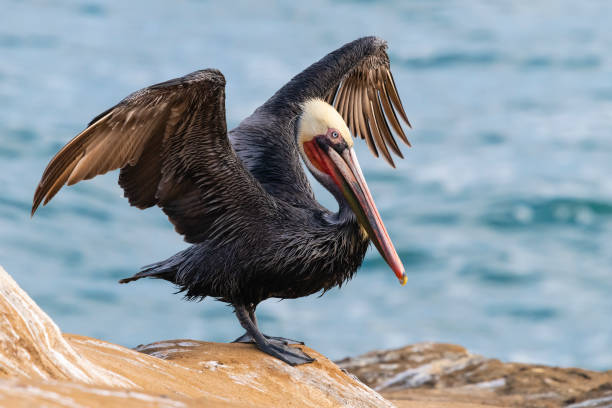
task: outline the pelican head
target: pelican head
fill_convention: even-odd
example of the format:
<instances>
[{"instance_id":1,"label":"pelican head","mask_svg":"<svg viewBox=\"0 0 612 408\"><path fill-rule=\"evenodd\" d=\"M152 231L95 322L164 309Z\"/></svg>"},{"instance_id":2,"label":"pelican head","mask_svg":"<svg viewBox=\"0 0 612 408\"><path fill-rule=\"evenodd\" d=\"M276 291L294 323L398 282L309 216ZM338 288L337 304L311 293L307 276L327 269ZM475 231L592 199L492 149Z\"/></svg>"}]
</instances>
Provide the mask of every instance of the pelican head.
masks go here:
<instances>
[{"instance_id":1,"label":"pelican head","mask_svg":"<svg viewBox=\"0 0 612 408\"><path fill-rule=\"evenodd\" d=\"M341 116L332 106L320 99L311 99L303 104L297 131L297 140L303 160L315 178L325 186L339 200L344 198L356 216L359 223L364 229L382 256L394 272L402 285L406 283L407 279L403 265L395 249L378 212L364 177L355 153L349 129Z\"/></svg>"}]
</instances>

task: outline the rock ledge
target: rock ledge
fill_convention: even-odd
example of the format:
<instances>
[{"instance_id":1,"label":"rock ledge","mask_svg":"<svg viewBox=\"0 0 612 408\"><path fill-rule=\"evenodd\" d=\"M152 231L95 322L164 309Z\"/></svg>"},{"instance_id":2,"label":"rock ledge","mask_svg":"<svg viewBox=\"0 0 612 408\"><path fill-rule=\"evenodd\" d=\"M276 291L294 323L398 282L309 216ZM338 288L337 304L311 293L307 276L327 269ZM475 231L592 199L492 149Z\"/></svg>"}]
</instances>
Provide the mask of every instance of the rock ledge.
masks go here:
<instances>
[{"instance_id":1,"label":"rock ledge","mask_svg":"<svg viewBox=\"0 0 612 408\"><path fill-rule=\"evenodd\" d=\"M62 334L57 326L27 295L0 266L0 405L13 407L26 406L70 407L79 406L96 407L120 405L124 408L151 406L176 407L301 407L393 407L391 403L315 351L307 348L306 352L317 359L315 363L292 367L259 351L251 344L222 344L183 340L164 341L141 347L136 351L103 341L76 335Z\"/></svg>"},{"instance_id":2,"label":"rock ledge","mask_svg":"<svg viewBox=\"0 0 612 408\"><path fill-rule=\"evenodd\" d=\"M318 360L313 364L291 367L257 350L253 345L209 343L191 340L171 340L140 346L135 350L87 337L63 333L0 266L0 406L21 407L41 406L52 407L202 407L240 408L287 407L358 407L441 408L544 407L597 408L612 407L612 371L596 372L574 368L563 368L503 362L470 353L462 347L448 344L421 343L394 350L376 351L334 363L315 351L304 347L306 352Z\"/></svg>"}]
</instances>

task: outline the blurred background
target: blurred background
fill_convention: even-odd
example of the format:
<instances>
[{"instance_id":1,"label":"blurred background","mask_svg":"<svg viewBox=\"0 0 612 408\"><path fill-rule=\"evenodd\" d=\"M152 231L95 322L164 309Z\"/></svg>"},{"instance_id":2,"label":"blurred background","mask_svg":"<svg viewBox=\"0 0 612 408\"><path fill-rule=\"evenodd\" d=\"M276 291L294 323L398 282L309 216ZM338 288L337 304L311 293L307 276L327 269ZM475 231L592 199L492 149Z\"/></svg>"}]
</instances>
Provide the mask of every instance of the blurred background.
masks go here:
<instances>
[{"instance_id":1,"label":"blurred background","mask_svg":"<svg viewBox=\"0 0 612 408\"><path fill-rule=\"evenodd\" d=\"M228 342L243 333L229 307L217 302L187 303L165 281L145 281L119 286L117 280L137 272L141 266L164 259L187 246L157 207L143 212L129 206L116 182L117 171L64 190L31 220L29 214L33 192L49 159L92 118L134 90L206 67L218 67L227 77L227 107L229 126L235 126L297 72L348 41L371 33L388 40L391 64L404 105L415 130L408 133L413 145L395 171L370 155L363 142L356 149L382 216L407 268L409 282L403 289L377 252L370 250L361 271L342 289L298 300L264 302L257 311L264 332L298 339L334 358L421 341L456 342L475 352L502 359L598 369L612 369L612 54L612 3L604 1L383 1L233 2L229 8L207 1L3 1L0 19L0 263L64 330L131 346L176 337ZM337 208L331 196L314 182L317 197L331 209Z\"/></svg>"}]
</instances>

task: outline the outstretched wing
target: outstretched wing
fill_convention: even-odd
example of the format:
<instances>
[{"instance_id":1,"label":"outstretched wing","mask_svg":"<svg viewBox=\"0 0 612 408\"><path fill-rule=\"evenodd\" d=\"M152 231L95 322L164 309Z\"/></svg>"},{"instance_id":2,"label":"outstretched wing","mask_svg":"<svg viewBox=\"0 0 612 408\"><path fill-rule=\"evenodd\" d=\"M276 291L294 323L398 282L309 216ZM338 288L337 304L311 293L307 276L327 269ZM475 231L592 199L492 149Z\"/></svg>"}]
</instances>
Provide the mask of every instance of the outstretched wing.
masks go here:
<instances>
[{"instance_id":1,"label":"outstretched wing","mask_svg":"<svg viewBox=\"0 0 612 408\"><path fill-rule=\"evenodd\" d=\"M300 164L298 149L295 139L295 124L305 101L312 98L319 98L332 103L346 121L353 135L365 139L373 154L378 157L381 153L387 162L394 166L390 151L402 157L394 135L410 146L400 122L401 119L409 126L390 68L386 41L375 37L365 37L347 44L329 54L300 73L278 91L263 105L231 132L232 143L247 167L270 193L288 200L299 201L299 197L310 197L312 193ZM264 122L268 125L267 129L273 129L274 134L261 128ZM280 134L285 136L280 144Z\"/></svg>"},{"instance_id":2,"label":"outstretched wing","mask_svg":"<svg viewBox=\"0 0 612 408\"><path fill-rule=\"evenodd\" d=\"M249 220L264 216L264 212L274 206L270 197L246 169L235 153L227 137L225 115L225 79L219 71L210 69L200 71L137 91L112 108L94 118L87 128L60 150L48 165L35 192L32 210L32 215L41 203L46 204L66 184L71 185L121 167L119 183L131 205L141 208L157 205L161 207L177 230L189 242L197 242L214 237L231 240L239 236L250 225Z\"/></svg>"},{"instance_id":3,"label":"outstretched wing","mask_svg":"<svg viewBox=\"0 0 612 408\"><path fill-rule=\"evenodd\" d=\"M411 126L402 105L390 68L389 59L385 51L385 47L380 47L377 53L368 57L346 74L338 85L327 93L326 101L334 106L347 123L352 134L366 140L368 147L377 158L380 152L385 159L391 166L395 167L389 149L403 159L403 156L394 137L393 132L407 145L411 146L398 119L398 112L405 124Z\"/></svg>"}]
</instances>

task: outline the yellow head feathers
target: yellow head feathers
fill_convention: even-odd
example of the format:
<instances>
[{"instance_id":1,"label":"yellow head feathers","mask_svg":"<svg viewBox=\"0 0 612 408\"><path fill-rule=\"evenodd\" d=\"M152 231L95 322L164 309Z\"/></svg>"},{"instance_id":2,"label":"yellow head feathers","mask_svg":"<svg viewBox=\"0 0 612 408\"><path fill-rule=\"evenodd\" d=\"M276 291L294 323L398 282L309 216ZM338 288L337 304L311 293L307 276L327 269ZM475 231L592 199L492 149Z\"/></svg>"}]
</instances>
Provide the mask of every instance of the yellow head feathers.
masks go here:
<instances>
[{"instance_id":1,"label":"yellow head feathers","mask_svg":"<svg viewBox=\"0 0 612 408\"><path fill-rule=\"evenodd\" d=\"M349 147L353 147L353 141L351 137L349 129L342 117L332 106L320 99L311 99L302 104L303 112L299 123L298 134L298 141L300 145L311 140L316 136L321 135L325 135L329 129L335 129L339 131Z\"/></svg>"}]
</instances>

